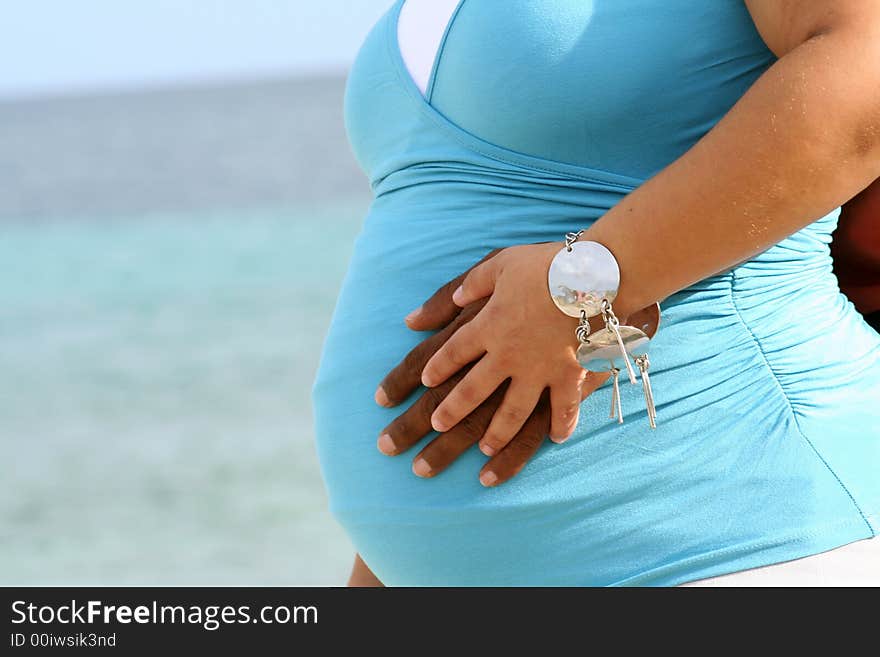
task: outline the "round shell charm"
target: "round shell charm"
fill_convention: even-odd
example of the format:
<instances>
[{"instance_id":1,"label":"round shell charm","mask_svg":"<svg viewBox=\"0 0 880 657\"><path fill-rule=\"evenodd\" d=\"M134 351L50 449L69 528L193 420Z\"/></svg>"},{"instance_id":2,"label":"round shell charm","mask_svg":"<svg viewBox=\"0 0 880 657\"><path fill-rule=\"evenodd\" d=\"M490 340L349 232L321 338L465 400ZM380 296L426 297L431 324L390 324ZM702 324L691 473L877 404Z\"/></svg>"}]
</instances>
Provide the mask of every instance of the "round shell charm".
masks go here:
<instances>
[{"instance_id":1,"label":"round shell charm","mask_svg":"<svg viewBox=\"0 0 880 657\"><path fill-rule=\"evenodd\" d=\"M600 243L591 241L576 241L571 246L571 250L564 248L557 253L550 265L548 275L548 284L551 297L559 309L566 314L573 317L581 317L582 310L588 317L601 314L603 298L611 303L617 295L620 279L619 269L616 260L609 250Z\"/></svg>"}]
</instances>

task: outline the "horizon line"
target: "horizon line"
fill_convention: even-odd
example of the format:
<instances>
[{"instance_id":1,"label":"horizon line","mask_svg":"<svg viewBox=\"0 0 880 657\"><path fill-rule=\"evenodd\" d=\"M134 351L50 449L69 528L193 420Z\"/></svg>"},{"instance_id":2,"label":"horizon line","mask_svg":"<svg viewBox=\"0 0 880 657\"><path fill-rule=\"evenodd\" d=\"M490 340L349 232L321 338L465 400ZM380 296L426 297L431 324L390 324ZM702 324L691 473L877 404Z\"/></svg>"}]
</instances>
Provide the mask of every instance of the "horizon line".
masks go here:
<instances>
[{"instance_id":1,"label":"horizon line","mask_svg":"<svg viewBox=\"0 0 880 657\"><path fill-rule=\"evenodd\" d=\"M350 65L331 65L326 67L294 68L243 74L185 76L174 78L147 78L139 80L123 80L93 84L54 85L43 87L38 86L13 90L0 91L0 104L9 104L113 96L120 96L216 88L227 86L241 86L251 84L263 84L294 80L298 81L323 80L347 77Z\"/></svg>"}]
</instances>

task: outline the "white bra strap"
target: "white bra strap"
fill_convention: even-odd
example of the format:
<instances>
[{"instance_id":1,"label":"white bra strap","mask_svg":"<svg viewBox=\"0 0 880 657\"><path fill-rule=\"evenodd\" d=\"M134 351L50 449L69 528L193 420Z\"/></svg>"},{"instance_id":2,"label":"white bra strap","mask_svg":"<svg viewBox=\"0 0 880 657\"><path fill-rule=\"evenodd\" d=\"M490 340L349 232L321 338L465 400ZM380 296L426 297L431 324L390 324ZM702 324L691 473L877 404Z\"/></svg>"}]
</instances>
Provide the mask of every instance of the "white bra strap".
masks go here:
<instances>
[{"instance_id":1,"label":"white bra strap","mask_svg":"<svg viewBox=\"0 0 880 657\"><path fill-rule=\"evenodd\" d=\"M405 0L400 12L397 27L397 35L400 52L407 69L415 83L425 96L437 53L447 26L460 0Z\"/></svg>"}]
</instances>

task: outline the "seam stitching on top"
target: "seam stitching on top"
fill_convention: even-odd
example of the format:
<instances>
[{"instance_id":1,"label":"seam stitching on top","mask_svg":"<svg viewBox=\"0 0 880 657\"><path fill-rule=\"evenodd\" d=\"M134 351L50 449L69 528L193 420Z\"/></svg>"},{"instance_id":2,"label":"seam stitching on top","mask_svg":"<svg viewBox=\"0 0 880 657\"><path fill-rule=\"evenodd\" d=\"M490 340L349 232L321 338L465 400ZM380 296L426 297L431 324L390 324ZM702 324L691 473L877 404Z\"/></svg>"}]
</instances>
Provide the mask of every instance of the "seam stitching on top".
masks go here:
<instances>
[{"instance_id":1,"label":"seam stitching on top","mask_svg":"<svg viewBox=\"0 0 880 657\"><path fill-rule=\"evenodd\" d=\"M736 281L736 271L732 270L730 274L730 283L728 290L731 305L740 324L745 328L758 351L764 364L784 399L791 415L797 432L847 495L873 537L877 535L862 509L848 488L801 428L795 409L776 372L770 362L765 352L762 344L743 317L737 304L734 289L734 285Z\"/></svg>"},{"instance_id":2,"label":"seam stitching on top","mask_svg":"<svg viewBox=\"0 0 880 657\"><path fill-rule=\"evenodd\" d=\"M397 43L394 20L387 20L385 41L386 53L393 61L392 67L404 93L416 107L418 111L434 123L447 135L466 149L493 160L526 170L543 172L575 180L585 181L616 188L630 192L642 185L646 180L633 179L633 184L612 182L565 170L570 167L578 166L559 162L561 168L557 169L519 162L499 155L486 152L475 144L468 143L462 134L455 132L460 131L474 141L479 141L480 138L453 124L447 125L437 111L427 102L410 77L403 74L402 66L398 65L399 53L394 51ZM527 154L521 154L525 159L541 159ZM394 12L387 15L392 18L396 18L398 13ZM375 186L384 181L383 177L375 181ZM621 175L608 170L608 175L617 176ZM398 0L397 9L402 5L402 1Z\"/></svg>"},{"instance_id":3,"label":"seam stitching on top","mask_svg":"<svg viewBox=\"0 0 880 657\"><path fill-rule=\"evenodd\" d=\"M459 12L464 4L466 0L459 0L446 25L433 62L426 91L425 98L428 103L432 102L433 94L438 70L448 37Z\"/></svg>"}]
</instances>

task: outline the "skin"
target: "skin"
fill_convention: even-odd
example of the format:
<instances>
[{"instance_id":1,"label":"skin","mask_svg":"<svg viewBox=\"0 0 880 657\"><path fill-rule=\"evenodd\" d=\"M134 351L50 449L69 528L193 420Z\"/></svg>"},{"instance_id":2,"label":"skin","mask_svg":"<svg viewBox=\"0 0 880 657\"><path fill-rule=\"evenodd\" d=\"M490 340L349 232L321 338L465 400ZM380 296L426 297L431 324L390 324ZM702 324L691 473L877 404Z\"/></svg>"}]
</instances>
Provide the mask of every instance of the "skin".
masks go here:
<instances>
[{"instance_id":1,"label":"skin","mask_svg":"<svg viewBox=\"0 0 880 657\"><path fill-rule=\"evenodd\" d=\"M353 567L347 585L349 587L357 588L366 587L384 587L382 583L369 568L359 555L356 555Z\"/></svg>"},{"instance_id":2,"label":"skin","mask_svg":"<svg viewBox=\"0 0 880 657\"><path fill-rule=\"evenodd\" d=\"M880 177L880 2L860 0L753 0L745 2L764 41L779 58L704 137L674 162L636 189L587 229L580 239L601 242L615 255L622 278L614 307L619 318L754 256L836 208ZM575 359L574 320L561 313L549 298L545 281L549 264L562 242L510 247L472 268L451 297L459 309L484 300L474 317L459 325L426 362L420 379L440 401L429 416L434 430L448 433L494 395L501 400L478 444L490 457L503 453L524 428L543 398L550 399L550 434L560 440L573 431L587 378ZM422 309L409 316L408 325L419 324Z\"/></svg>"},{"instance_id":3,"label":"skin","mask_svg":"<svg viewBox=\"0 0 880 657\"><path fill-rule=\"evenodd\" d=\"M476 316L486 303L482 299L461 309L452 300L452 295L467 274L463 274L437 290L416 315L407 318L407 325L414 330L441 329L413 349L382 381L376 392L376 402L383 406L393 407L405 400L421 385L421 373L428 360L458 329ZM440 473L483 436L502 400L507 383L503 383L492 395L462 421L430 442L413 460L413 471L418 476L431 477ZM550 430L550 398L545 394L527 421L506 447L487 461L480 473L480 481L486 486L494 486L505 482L517 474L538 449ZM434 411L450 390L464 377L469 369L463 368L442 385L428 390L406 411L382 431L377 444L380 451L390 456L403 453L432 431L431 420ZM585 372L581 392L583 399L602 384L610 376L606 373ZM480 262L485 262L501 251L495 249Z\"/></svg>"},{"instance_id":4,"label":"skin","mask_svg":"<svg viewBox=\"0 0 880 657\"><path fill-rule=\"evenodd\" d=\"M841 289L862 313L868 314L880 312L880 230L877 225L880 220L880 180L878 180L844 207L831 249L831 253L835 260L835 269Z\"/></svg>"}]
</instances>

